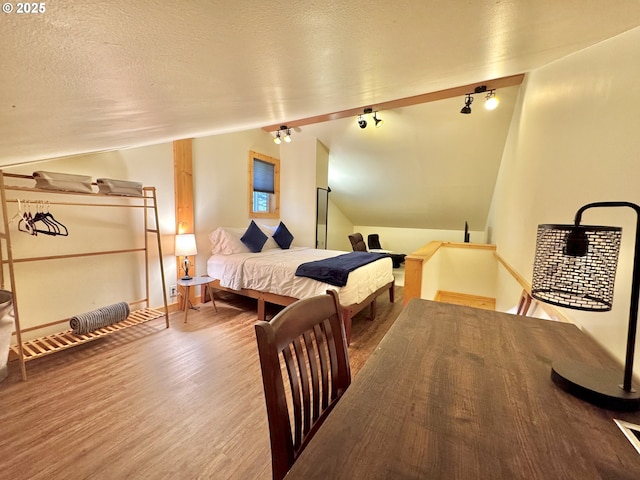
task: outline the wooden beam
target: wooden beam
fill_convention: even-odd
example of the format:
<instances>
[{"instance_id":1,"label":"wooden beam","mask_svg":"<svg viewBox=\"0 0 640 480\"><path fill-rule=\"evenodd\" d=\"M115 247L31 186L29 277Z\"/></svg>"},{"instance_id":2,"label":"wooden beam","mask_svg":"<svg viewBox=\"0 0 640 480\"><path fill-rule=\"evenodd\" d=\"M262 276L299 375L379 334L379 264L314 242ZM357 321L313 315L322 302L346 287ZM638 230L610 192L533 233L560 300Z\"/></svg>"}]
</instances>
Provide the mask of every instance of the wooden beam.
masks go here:
<instances>
[{"instance_id":1,"label":"wooden beam","mask_svg":"<svg viewBox=\"0 0 640 480\"><path fill-rule=\"evenodd\" d=\"M370 108L374 111L379 111L388 110L430 102L459 96L462 97L468 93L473 93L476 87L485 86L490 90L520 85L524 79L525 73L484 81L471 84L394 100L373 104L296 120L284 122L272 125L264 126L263 130L270 132L276 131L283 125L292 128L349 117L354 117L363 113L365 108Z\"/></svg>"},{"instance_id":2,"label":"wooden beam","mask_svg":"<svg viewBox=\"0 0 640 480\"><path fill-rule=\"evenodd\" d=\"M194 233L194 224L193 203L194 199L193 190L192 149L192 139L181 139L173 142L174 168L174 192L175 200L176 234ZM176 257L176 266L177 278L181 277L182 261ZM190 259L193 265L189 272L191 276L195 276L195 263L191 257ZM181 295L178 300L180 310L184 308L184 299ZM195 294L194 289L190 293L191 301L195 302Z\"/></svg>"}]
</instances>

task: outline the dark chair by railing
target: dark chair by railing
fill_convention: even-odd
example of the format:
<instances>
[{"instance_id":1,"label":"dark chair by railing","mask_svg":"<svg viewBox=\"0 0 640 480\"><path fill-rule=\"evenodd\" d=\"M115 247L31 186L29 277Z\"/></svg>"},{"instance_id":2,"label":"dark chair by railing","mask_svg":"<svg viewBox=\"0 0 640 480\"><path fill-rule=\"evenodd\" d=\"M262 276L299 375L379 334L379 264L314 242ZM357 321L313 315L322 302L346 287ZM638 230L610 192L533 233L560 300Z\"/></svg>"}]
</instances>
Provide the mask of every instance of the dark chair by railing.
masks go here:
<instances>
[{"instance_id":1,"label":"dark chair by railing","mask_svg":"<svg viewBox=\"0 0 640 480\"><path fill-rule=\"evenodd\" d=\"M269 322L260 322L255 325L270 432L273 480L280 480L285 476L307 444L349 386L351 379L347 347L338 296L334 290L329 290L327 294L297 301L284 309ZM287 375L289 388L285 389L283 376ZM293 423L290 418L290 405L293 413Z\"/></svg>"},{"instance_id":2,"label":"dark chair by railing","mask_svg":"<svg viewBox=\"0 0 640 480\"><path fill-rule=\"evenodd\" d=\"M395 253L391 251L387 250L383 250L379 238L379 234L369 234L367 238L368 247L369 251L379 251L383 252L388 253L392 260L394 268L400 268L401 264L405 261L406 254Z\"/></svg>"},{"instance_id":3,"label":"dark chair by railing","mask_svg":"<svg viewBox=\"0 0 640 480\"><path fill-rule=\"evenodd\" d=\"M367 251L367 248L362 235L361 233L356 233L348 235L348 236L352 246L353 251Z\"/></svg>"},{"instance_id":4,"label":"dark chair by railing","mask_svg":"<svg viewBox=\"0 0 640 480\"><path fill-rule=\"evenodd\" d=\"M378 250L382 249L382 247L379 240L379 234L369 234L367 240L368 248L371 249L378 249Z\"/></svg>"}]
</instances>

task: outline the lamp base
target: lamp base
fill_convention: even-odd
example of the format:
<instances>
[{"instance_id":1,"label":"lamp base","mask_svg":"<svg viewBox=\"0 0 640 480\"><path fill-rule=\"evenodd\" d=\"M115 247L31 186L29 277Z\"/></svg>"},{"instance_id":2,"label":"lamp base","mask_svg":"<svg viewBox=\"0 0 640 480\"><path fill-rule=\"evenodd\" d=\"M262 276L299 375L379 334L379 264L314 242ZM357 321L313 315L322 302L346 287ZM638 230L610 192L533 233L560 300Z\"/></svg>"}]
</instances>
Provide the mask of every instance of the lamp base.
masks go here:
<instances>
[{"instance_id":1,"label":"lamp base","mask_svg":"<svg viewBox=\"0 0 640 480\"><path fill-rule=\"evenodd\" d=\"M190 280L194 277L188 276L190 275L186 275L182 277L181 276L181 280Z\"/></svg>"},{"instance_id":2,"label":"lamp base","mask_svg":"<svg viewBox=\"0 0 640 480\"><path fill-rule=\"evenodd\" d=\"M614 370L606 370L589 367L569 360L564 360L552 363L551 380L561 389L583 400L600 407L618 411L634 411L640 409L640 394L637 390L625 391L615 379L621 379L621 373Z\"/></svg>"}]
</instances>

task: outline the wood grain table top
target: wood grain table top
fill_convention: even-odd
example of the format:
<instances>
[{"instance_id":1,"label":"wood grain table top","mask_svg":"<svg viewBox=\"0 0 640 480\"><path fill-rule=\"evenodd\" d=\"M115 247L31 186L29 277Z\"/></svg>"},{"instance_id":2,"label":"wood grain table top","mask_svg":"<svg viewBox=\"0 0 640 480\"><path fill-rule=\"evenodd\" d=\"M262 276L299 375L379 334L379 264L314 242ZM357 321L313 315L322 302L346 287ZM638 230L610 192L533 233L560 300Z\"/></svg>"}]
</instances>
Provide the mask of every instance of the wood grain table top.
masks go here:
<instances>
[{"instance_id":1,"label":"wood grain table top","mask_svg":"<svg viewBox=\"0 0 640 480\"><path fill-rule=\"evenodd\" d=\"M615 412L599 408L578 399L559 389L550 379L551 364L554 359L571 358L597 367L610 366L622 377L623 371L598 344L574 325L421 300L413 299L405 308L327 420L287 475L287 479L580 479L640 479L640 456L614 422L616 418L640 425L640 412Z\"/></svg>"}]
</instances>

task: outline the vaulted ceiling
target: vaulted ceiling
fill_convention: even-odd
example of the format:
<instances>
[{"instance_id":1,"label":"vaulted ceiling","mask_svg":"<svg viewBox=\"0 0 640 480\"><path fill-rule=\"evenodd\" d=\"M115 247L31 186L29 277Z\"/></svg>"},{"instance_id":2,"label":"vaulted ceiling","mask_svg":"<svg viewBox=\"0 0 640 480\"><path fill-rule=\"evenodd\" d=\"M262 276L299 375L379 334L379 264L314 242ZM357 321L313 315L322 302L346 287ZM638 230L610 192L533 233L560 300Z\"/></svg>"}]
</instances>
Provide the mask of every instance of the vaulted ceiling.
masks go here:
<instances>
[{"instance_id":1,"label":"vaulted ceiling","mask_svg":"<svg viewBox=\"0 0 640 480\"><path fill-rule=\"evenodd\" d=\"M633 0L502 0L400 1L330 0L265 4L257 0L229 1L100 0L42 2L46 11L35 14L3 13L0 29L0 164L7 165L74 154L117 149L280 124L526 72L640 25L640 2ZM460 217L483 225L518 89L510 86L499 92L502 102L498 111L485 112L478 106L471 115L460 115L462 96L380 112L387 122L382 129L358 129L354 117L301 127L298 135L316 135L330 150L330 185L336 202L354 223L430 228L459 228Z\"/></svg>"}]
</instances>

